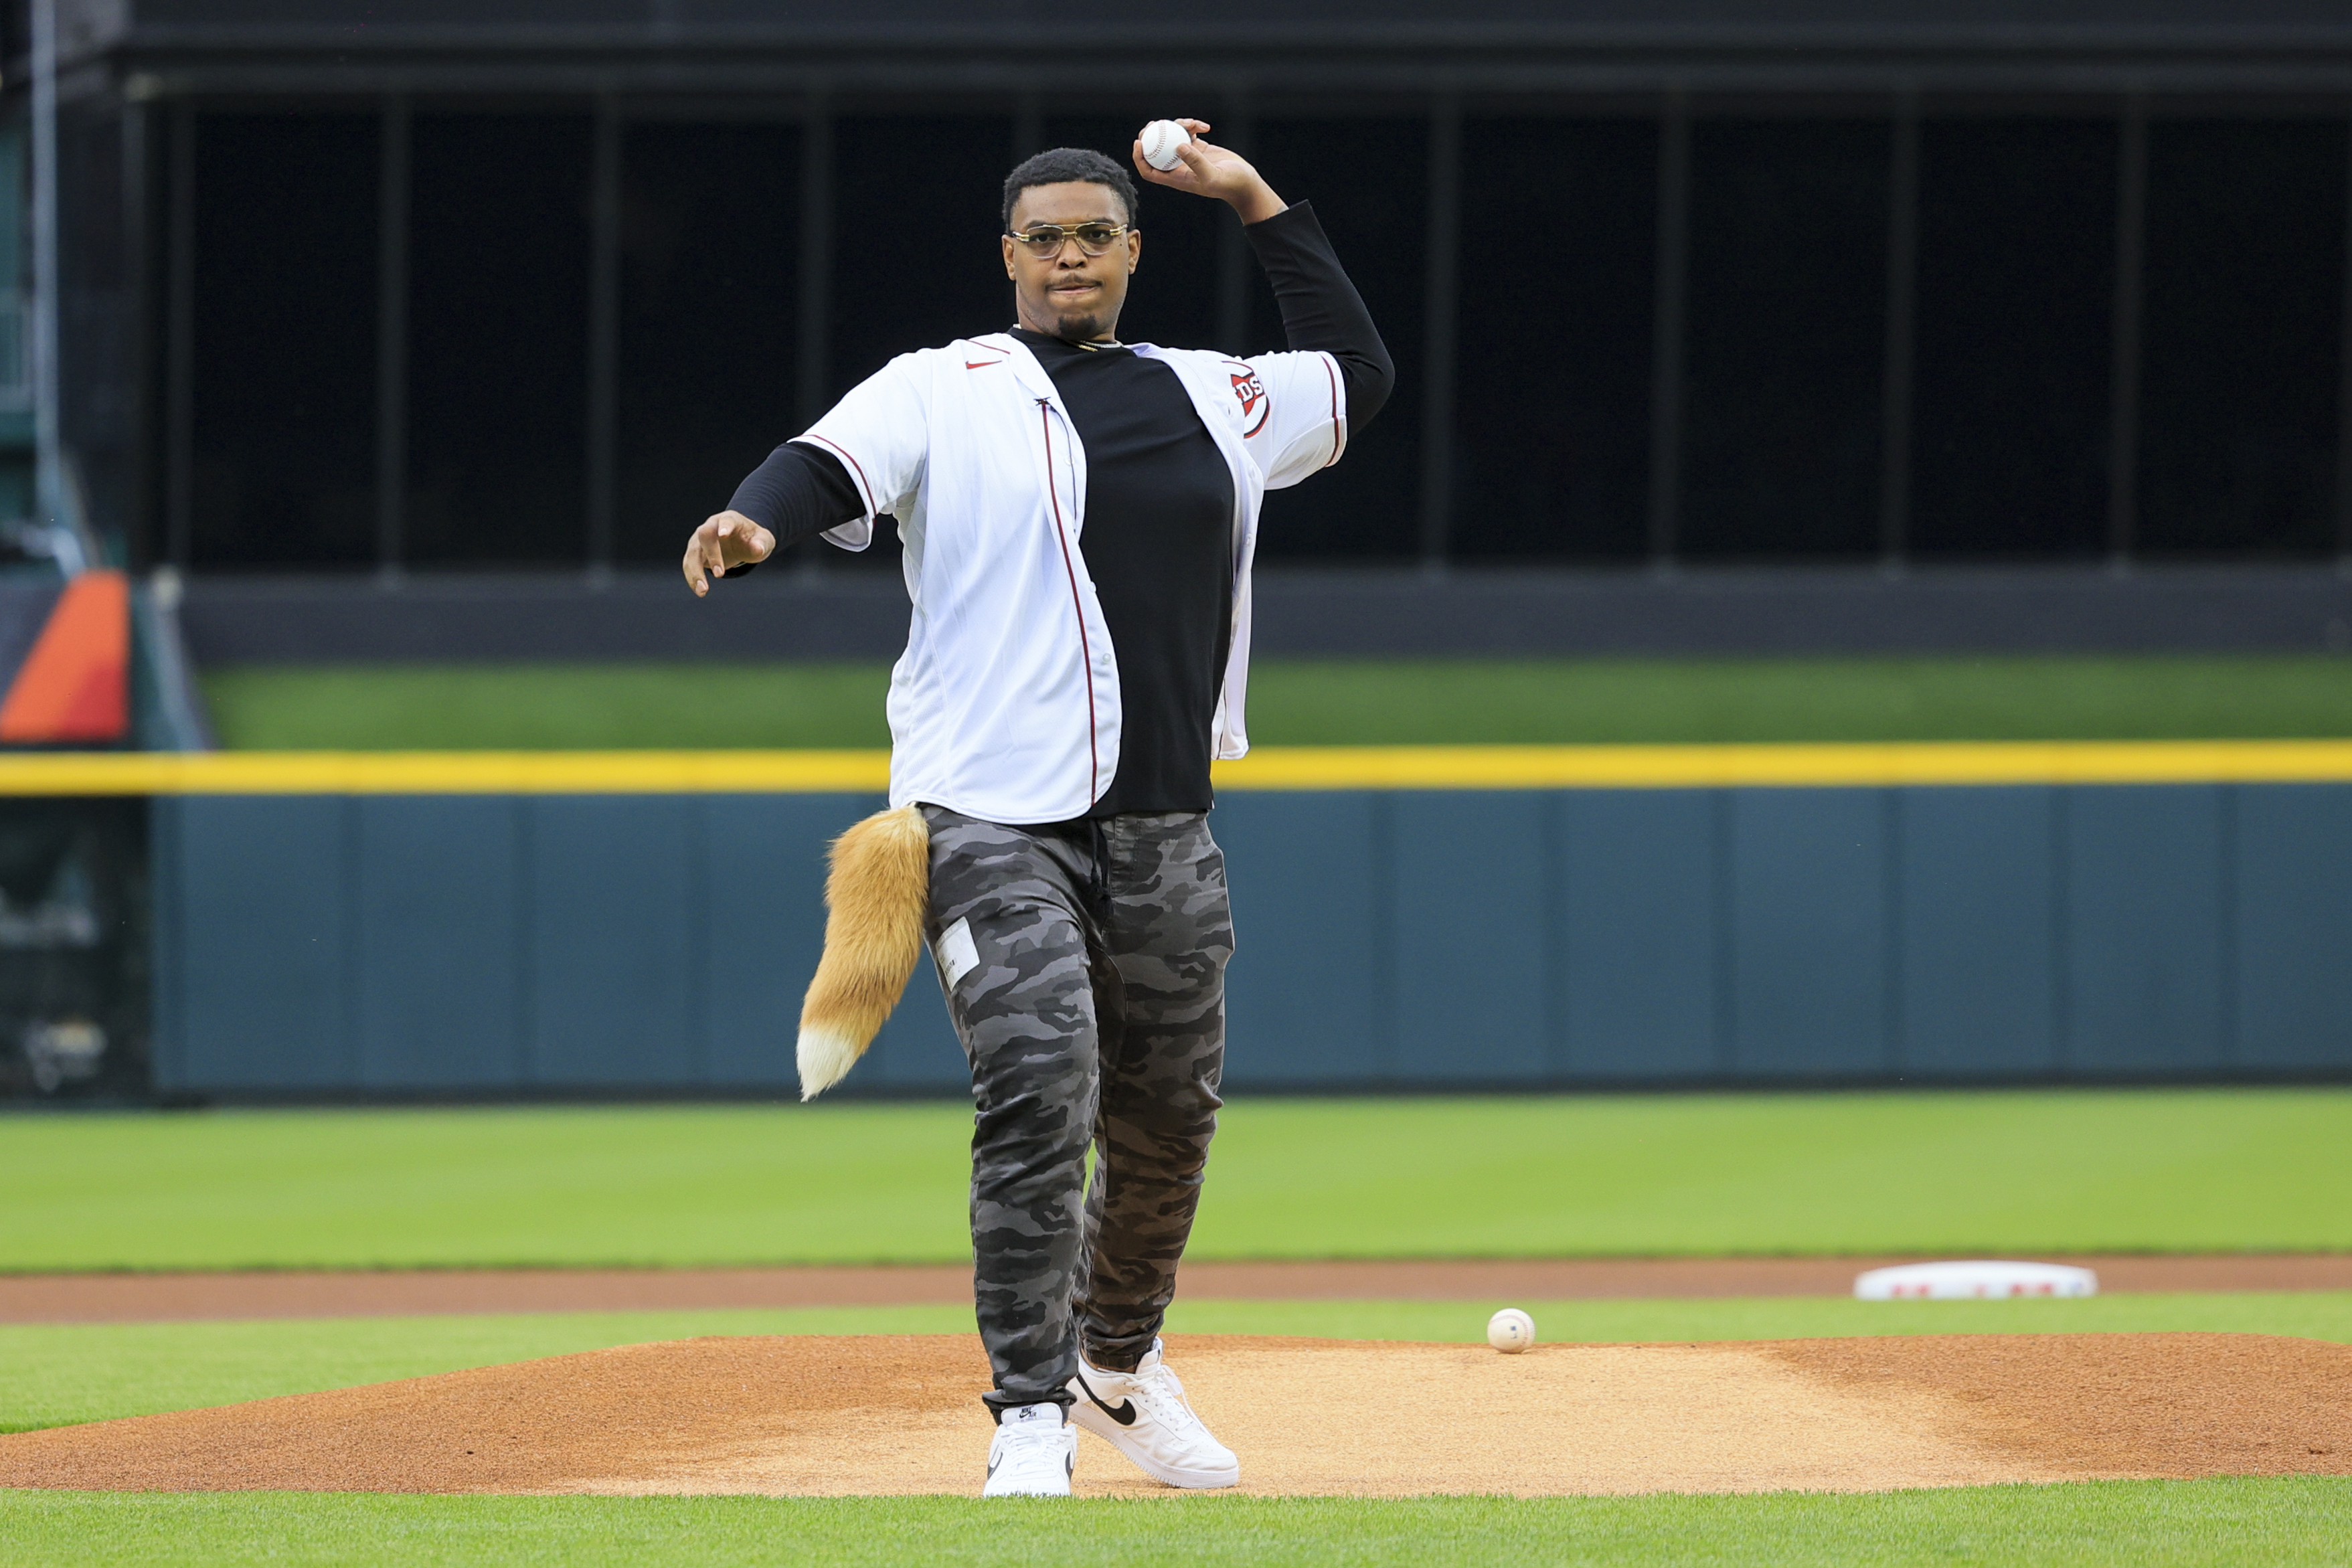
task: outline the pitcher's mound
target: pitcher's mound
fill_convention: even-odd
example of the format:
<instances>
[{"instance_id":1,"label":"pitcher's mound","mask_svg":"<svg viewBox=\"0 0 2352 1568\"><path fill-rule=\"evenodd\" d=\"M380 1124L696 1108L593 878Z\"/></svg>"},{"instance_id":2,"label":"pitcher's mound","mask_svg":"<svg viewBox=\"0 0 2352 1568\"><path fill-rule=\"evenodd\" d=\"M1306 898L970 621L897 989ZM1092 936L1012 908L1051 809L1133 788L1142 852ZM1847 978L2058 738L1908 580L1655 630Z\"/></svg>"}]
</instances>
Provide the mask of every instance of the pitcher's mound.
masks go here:
<instances>
[{"instance_id":1,"label":"pitcher's mound","mask_svg":"<svg viewBox=\"0 0 2352 1568\"><path fill-rule=\"evenodd\" d=\"M2123 1477L2352 1473L2352 1346L2272 1336L2183 1333L1946 1336L1689 1344L1552 1345L1515 1357L1462 1345L1223 1336L1179 1336L1168 1347L1202 1417L1242 1458L1244 1491L1299 1495L1541 1494L1881 1489ZM892 1494L976 1492L989 1436L982 1354L969 1336L706 1338L635 1346L362 1387L0 1437L0 1487L184 1490L259 1489L437 1492ZM1090 1435L1081 1440L1076 1487L1088 1494L1165 1493Z\"/></svg>"}]
</instances>

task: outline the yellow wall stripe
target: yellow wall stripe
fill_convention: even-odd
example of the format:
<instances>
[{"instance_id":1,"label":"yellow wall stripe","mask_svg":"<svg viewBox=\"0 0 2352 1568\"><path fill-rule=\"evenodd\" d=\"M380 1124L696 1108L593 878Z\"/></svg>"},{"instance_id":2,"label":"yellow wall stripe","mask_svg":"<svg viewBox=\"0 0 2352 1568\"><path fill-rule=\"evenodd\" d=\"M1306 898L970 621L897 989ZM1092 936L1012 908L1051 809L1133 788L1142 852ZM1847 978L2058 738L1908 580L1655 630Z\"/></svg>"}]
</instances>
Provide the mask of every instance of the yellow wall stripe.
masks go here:
<instances>
[{"instance_id":1,"label":"yellow wall stripe","mask_svg":"<svg viewBox=\"0 0 2352 1568\"><path fill-rule=\"evenodd\" d=\"M1222 787L1257 789L1516 789L1773 786L1790 787L2051 783L2143 783L2245 780L2352 780L2352 741L1919 743L1780 745L1267 748L1220 769Z\"/></svg>"},{"instance_id":2,"label":"yellow wall stripe","mask_svg":"<svg viewBox=\"0 0 2352 1568\"><path fill-rule=\"evenodd\" d=\"M881 791L887 788L888 755L886 751L645 751L597 752L226 752L194 754L18 754L0 759L0 794L650 793Z\"/></svg>"},{"instance_id":3,"label":"yellow wall stripe","mask_svg":"<svg viewBox=\"0 0 2352 1568\"><path fill-rule=\"evenodd\" d=\"M1242 761L1216 767L1221 789L1616 789L2241 781L2352 781L2352 740L1838 744L1703 746L1262 747ZM532 793L878 792L887 789L887 751L424 752L22 753L0 756L0 795Z\"/></svg>"}]
</instances>

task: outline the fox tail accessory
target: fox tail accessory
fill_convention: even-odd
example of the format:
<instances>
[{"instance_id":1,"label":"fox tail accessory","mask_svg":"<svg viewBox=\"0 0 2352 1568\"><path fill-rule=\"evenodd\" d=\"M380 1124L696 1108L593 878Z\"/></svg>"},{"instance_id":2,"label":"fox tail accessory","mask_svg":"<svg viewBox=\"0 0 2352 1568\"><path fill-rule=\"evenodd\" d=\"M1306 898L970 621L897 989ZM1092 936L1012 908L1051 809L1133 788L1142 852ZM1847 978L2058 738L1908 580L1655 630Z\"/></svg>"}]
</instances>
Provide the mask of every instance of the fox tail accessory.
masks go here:
<instances>
[{"instance_id":1,"label":"fox tail accessory","mask_svg":"<svg viewBox=\"0 0 2352 1568\"><path fill-rule=\"evenodd\" d=\"M829 909L823 956L803 1003L797 1045L797 1065L804 1103L842 1080L863 1055L900 998L923 949L929 895L929 835L927 824L914 806L879 812L855 824L833 843L825 899Z\"/></svg>"}]
</instances>

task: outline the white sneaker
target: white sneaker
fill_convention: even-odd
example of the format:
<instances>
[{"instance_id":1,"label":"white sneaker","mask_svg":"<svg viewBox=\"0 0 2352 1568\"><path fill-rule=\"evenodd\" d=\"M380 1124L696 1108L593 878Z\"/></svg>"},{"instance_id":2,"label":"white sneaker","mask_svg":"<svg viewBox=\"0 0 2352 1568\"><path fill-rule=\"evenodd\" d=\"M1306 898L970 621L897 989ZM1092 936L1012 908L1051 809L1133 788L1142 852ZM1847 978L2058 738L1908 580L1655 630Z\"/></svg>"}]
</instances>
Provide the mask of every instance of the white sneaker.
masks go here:
<instances>
[{"instance_id":1,"label":"white sneaker","mask_svg":"<svg viewBox=\"0 0 2352 1568\"><path fill-rule=\"evenodd\" d=\"M1080 1359L1079 1370L1070 1387L1078 1397L1071 1416L1076 1424L1111 1442L1148 1474L1169 1485L1182 1488L1222 1488L1238 1483L1239 1459L1209 1433L1190 1406L1179 1378L1164 1363L1160 1340L1156 1340L1133 1374L1102 1370Z\"/></svg>"},{"instance_id":2,"label":"white sneaker","mask_svg":"<svg viewBox=\"0 0 2352 1568\"><path fill-rule=\"evenodd\" d=\"M1076 1429L1067 1424L1061 1406L1046 1403L1015 1406L1002 1413L990 1448L987 1479L982 1496L1070 1496L1076 1444Z\"/></svg>"}]
</instances>

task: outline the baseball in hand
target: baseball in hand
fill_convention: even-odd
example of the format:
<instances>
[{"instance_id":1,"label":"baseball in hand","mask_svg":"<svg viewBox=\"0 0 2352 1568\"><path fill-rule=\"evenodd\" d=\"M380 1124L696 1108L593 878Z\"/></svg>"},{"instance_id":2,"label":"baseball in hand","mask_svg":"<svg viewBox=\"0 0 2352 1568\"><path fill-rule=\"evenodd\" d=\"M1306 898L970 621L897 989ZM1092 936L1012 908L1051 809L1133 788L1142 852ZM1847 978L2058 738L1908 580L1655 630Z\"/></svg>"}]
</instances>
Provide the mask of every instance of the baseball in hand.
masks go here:
<instances>
[{"instance_id":1,"label":"baseball in hand","mask_svg":"<svg viewBox=\"0 0 2352 1568\"><path fill-rule=\"evenodd\" d=\"M1183 127L1170 120L1157 120L1144 127L1139 137L1144 160L1153 168L1166 172L1177 169L1181 162L1177 149L1192 140Z\"/></svg>"},{"instance_id":2,"label":"baseball in hand","mask_svg":"<svg viewBox=\"0 0 2352 1568\"><path fill-rule=\"evenodd\" d=\"M1506 1308L1496 1312L1490 1319L1487 1327L1487 1341L1496 1351L1507 1354L1518 1354L1529 1348L1535 1342L1535 1326L1528 1313L1517 1308Z\"/></svg>"}]
</instances>

